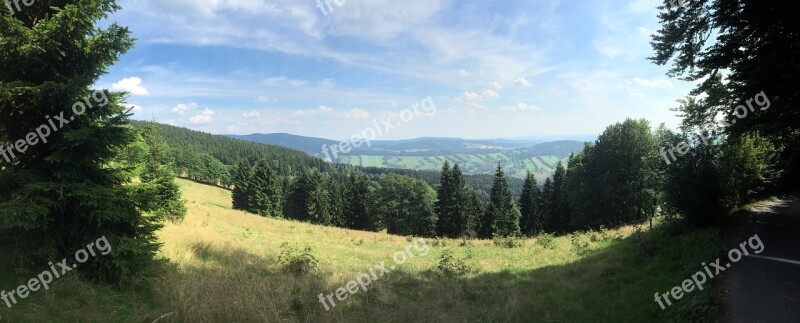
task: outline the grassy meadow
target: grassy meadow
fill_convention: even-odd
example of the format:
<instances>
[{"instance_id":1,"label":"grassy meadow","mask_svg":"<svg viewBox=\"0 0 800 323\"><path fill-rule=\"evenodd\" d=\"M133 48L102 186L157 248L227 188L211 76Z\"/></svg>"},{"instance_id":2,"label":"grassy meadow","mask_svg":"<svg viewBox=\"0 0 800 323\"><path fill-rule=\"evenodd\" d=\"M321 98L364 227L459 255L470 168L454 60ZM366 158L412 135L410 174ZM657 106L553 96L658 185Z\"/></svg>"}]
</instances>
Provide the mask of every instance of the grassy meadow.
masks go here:
<instances>
[{"instance_id":1,"label":"grassy meadow","mask_svg":"<svg viewBox=\"0 0 800 323\"><path fill-rule=\"evenodd\" d=\"M555 238L549 245L544 239L530 239L514 249L496 245L493 241L474 241L426 239L429 254L410 259L370 285L367 292L360 291L328 312L319 302L318 293L329 294L378 263L393 264L392 255L410 245L411 237L353 231L261 217L232 210L229 191L179 179L189 211L183 223L167 223L160 233L162 265L153 269L153 278L137 279L138 283L120 290L88 283L74 274L57 280L49 291L39 291L10 308L0 303L0 321L21 322L407 322L512 322L529 321L607 322L676 321L705 319L716 311L715 298L711 289L691 293L663 312L653 300L654 292L665 292L680 283L698 269L701 262L712 260L718 256L721 242L718 229L682 232L663 222L650 229L643 225ZM296 275L285 271L278 260L283 243L309 247L318 262L318 271ZM34 277L34 273L16 272L6 260L0 262L0 288L8 291ZM439 269L441 255L452 252L454 260L465 274L446 274Z\"/></svg>"}]
</instances>

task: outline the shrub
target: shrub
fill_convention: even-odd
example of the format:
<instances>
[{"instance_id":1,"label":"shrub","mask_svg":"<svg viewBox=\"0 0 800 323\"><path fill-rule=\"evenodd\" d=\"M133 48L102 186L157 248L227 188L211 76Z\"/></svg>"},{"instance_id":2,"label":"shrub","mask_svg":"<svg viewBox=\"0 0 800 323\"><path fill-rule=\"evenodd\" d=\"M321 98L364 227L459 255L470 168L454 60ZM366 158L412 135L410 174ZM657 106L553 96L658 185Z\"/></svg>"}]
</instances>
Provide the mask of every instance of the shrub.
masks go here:
<instances>
[{"instance_id":1,"label":"shrub","mask_svg":"<svg viewBox=\"0 0 800 323\"><path fill-rule=\"evenodd\" d=\"M554 235L547 233L545 233L541 232L537 237L537 243L546 249L554 249L555 245L554 244Z\"/></svg>"},{"instance_id":2,"label":"shrub","mask_svg":"<svg viewBox=\"0 0 800 323\"><path fill-rule=\"evenodd\" d=\"M513 248L520 247L524 246L525 242L524 240L518 237L510 236L508 237L495 237L493 240L495 246L498 246L508 248Z\"/></svg>"},{"instance_id":3,"label":"shrub","mask_svg":"<svg viewBox=\"0 0 800 323\"><path fill-rule=\"evenodd\" d=\"M459 276L464 275L468 273L472 270L470 266L462 259L457 259L452 250L446 249L442 253L439 260L438 269L444 274L450 276Z\"/></svg>"},{"instance_id":4,"label":"shrub","mask_svg":"<svg viewBox=\"0 0 800 323\"><path fill-rule=\"evenodd\" d=\"M301 275L318 270L318 261L312 253L312 249L308 246L301 248L285 242L281 245L281 251L278 260L279 264L283 267L285 271L297 275Z\"/></svg>"},{"instance_id":5,"label":"shrub","mask_svg":"<svg viewBox=\"0 0 800 323\"><path fill-rule=\"evenodd\" d=\"M578 256L583 256L587 254L591 251L589 247L589 243L584 241L581 237L580 233L574 232L571 236L571 242L573 249Z\"/></svg>"}]
</instances>

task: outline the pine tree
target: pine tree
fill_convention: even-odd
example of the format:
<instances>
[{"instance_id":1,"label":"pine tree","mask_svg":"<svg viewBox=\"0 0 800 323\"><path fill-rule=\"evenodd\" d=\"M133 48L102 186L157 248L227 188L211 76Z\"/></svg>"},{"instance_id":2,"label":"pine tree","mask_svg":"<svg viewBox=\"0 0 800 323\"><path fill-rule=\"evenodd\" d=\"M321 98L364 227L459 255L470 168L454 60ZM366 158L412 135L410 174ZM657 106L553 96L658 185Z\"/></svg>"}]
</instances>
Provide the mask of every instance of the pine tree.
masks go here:
<instances>
[{"instance_id":1,"label":"pine tree","mask_svg":"<svg viewBox=\"0 0 800 323\"><path fill-rule=\"evenodd\" d=\"M555 206L554 202L555 200L555 188L549 176L545 181L542 190L542 203L543 225L543 231L549 233L553 233L557 232L557 222Z\"/></svg>"},{"instance_id":2,"label":"pine tree","mask_svg":"<svg viewBox=\"0 0 800 323\"><path fill-rule=\"evenodd\" d=\"M148 206L142 208L144 211L153 212L159 217L172 221L181 221L185 217L187 210L181 194L180 188L175 181L175 175L168 165L161 165L164 158L166 144L156 128L148 128L144 132L148 142L150 153L145 163L145 167L140 178L142 183L143 191L148 191L141 203Z\"/></svg>"},{"instance_id":3,"label":"pine tree","mask_svg":"<svg viewBox=\"0 0 800 323\"><path fill-rule=\"evenodd\" d=\"M564 233L570 231L570 215L567 197L567 175L566 170L562 162L560 160L557 164L553 177L553 193L552 198L553 214L553 223L555 227L555 232Z\"/></svg>"},{"instance_id":4,"label":"pine tree","mask_svg":"<svg viewBox=\"0 0 800 323\"><path fill-rule=\"evenodd\" d=\"M462 237L467 233L469 221L468 216L468 192L466 188L466 182L458 164L457 164L450 170L449 162L445 161L441 175L441 183L438 190L438 199L436 203L436 209L438 217L437 232L439 236L454 238Z\"/></svg>"},{"instance_id":5,"label":"pine tree","mask_svg":"<svg viewBox=\"0 0 800 323\"><path fill-rule=\"evenodd\" d=\"M232 203L234 209L250 212L253 210L251 199L252 194L249 183L254 176L253 168L248 161L244 160L239 162L234 170L232 178L233 180L234 188L232 194Z\"/></svg>"},{"instance_id":6,"label":"pine tree","mask_svg":"<svg viewBox=\"0 0 800 323\"><path fill-rule=\"evenodd\" d=\"M508 187L507 181L501 165L498 164L494 182L490 196L490 203L487 208L482 230L485 239L489 237L485 235L490 231L486 226L491 225L491 237L504 237L520 235L520 225L519 223L521 215L515 203L511 192Z\"/></svg>"},{"instance_id":7,"label":"pine tree","mask_svg":"<svg viewBox=\"0 0 800 323\"><path fill-rule=\"evenodd\" d=\"M528 235L533 235L542 230L541 192L537 185L537 183L534 175L529 170L525 180L520 198L521 226L522 233Z\"/></svg>"},{"instance_id":8,"label":"pine tree","mask_svg":"<svg viewBox=\"0 0 800 323\"><path fill-rule=\"evenodd\" d=\"M45 263L54 259L70 258L88 243L104 236L114 248L109 255L91 258L77 269L93 279L120 282L135 275L150 264L159 247L155 233L163 222L157 215L143 214L139 204L134 199L136 187L130 176L111 162L136 136L123 106L124 94L90 89L119 57L133 47L134 41L129 30L116 24L103 22L103 28L94 25L120 8L114 0L65 0L52 2L38 2L26 7L24 13L0 15L0 112L0 142L4 149L11 143L24 147L7 160L0 159L4 164L0 170L0 227L7 239L13 239L17 253L12 256L22 265ZM36 140L26 138L28 134L39 130ZM28 145L18 145L27 139Z\"/></svg>"},{"instance_id":9,"label":"pine tree","mask_svg":"<svg viewBox=\"0 0 800 323\"><path fill-rule=\"evenodd\" d=\"M329 209L330 197L324 185L324 181L321 173L316 170L311 170L302 174L296 179L293 182L286 197L284 211L287 218L308 222L316 224L329 225L332 223L331 214Z\"/></svg>"},{"instance_id":10,"label":"pine tree","mask_svg":"<svg viewBox=\"0 0 800 323\"><path fill-rule=\"evenodd\" d=\"M362 175L357 175L354 171L349 175L349 180L345 190L344 203L344 209L345 227L357 230L366 230L371 231L376 230L377 224L375 220L371 218L368 212L369 186L369 182L366 176Z\"/></svg>"},{"instance_id":11,"label":"pine tree","mask_svg":"<svg viewBox=\"0 0 800 323\"><path fill-rule=\"evenodd\" d=\"M479 236L479 232L482 218L485 213L483 207L483 205L475 191L471 191L468 193L467 210L467 225L466 236L470 238L475 238Z\"/></svg>"},{"instance_id":12,"label":"pine tree","mask_svg":"<svg viewBox=\"0 0 800 323\"><path fill-rule=\"evenodd\" d=\"M280 181L277 177L267 161L261 158L255 165L253 169L253 175L247 186L248 186L249 197L251 212L264 216L281 217L281 194L279 186Z\"/></svg>"},{"instance_id":13,"label":"pine tree","mask_svg":"<svg viewBox=\"0 0 800 323\"><path fill-rule=\"evenodd\" d=\"M453 186L451 178L451 170L449 161L445 160L440 174L440 184L437 190L437 200L435 204L435 210L438 217L437 230L437 234L440 236L445 236L445 232L450 224L450 200L452 196Z\"/></svg>"}]
</instances>

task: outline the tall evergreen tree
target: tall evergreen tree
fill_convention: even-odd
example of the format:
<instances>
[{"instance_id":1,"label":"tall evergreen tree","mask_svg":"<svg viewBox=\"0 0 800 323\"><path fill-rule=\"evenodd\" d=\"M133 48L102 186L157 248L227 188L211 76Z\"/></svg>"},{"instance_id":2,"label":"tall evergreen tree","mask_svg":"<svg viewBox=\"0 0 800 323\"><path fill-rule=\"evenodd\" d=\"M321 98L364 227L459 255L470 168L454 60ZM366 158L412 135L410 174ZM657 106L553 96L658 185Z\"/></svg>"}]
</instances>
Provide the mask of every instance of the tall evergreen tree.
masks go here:
<instances>
[{"instance_id":1,"label":"tall evergreen tree","mask_svg":"<svg viewBox=\"0 0 800 323\"><path fill-rule=\"evenodd\" d=\"M532 235L537 233L542 230L542 211L541 207L542 201L542 194L537 184L535 176L528 170L519 201L521 217L520 224L522 233L528 235Z\"/></svg>"},{"instance_id":2,"label":"tall evergreen tree","mask_svg":"<svg viewBox=\"0 0 800 323\"><path fill-rule=\"evenodd\" d=\"M36 1L15 15L0 13L0 116L0 142L10 160L0 159L0 231L16 245L14 258L23 263L41 265L49 260L73 257L75 252L104 235L114 249L105 257L93 257L77 269L91 277L102 280L119 281L131 277L149 264L159 248L155 232L162 224L157 215L143 215L139 204L133 199L135 187L129 175L110 163L121 150L135 138L135 130L128 125L122 94L90 89L118 58L135 44L129 30L114 23L103 22L101 28L94 25L120 8L114 0L64 0L60 1ZM37 130L43 134L36 139L28 138L28 134ZM47 127L53 121L57 126Z\"/></svg>"},{"instance_id":3,"label":"tall evergreen tree","mask_svg":"<svg viewBox=\"0 0 800 323\"><path fill-rule=\"evenodd\" d=\"M567 173L563 163L559 161L554 172L553 179L553 193L552 198L553 214L552 212L553 222L556 232L563 233L570 231L570 215L567 197Z\"/></svg>"},{"instance_id":4,"label":"tall evergreen tree","mask_svg":"<svg viewBox=\"0 0 800 323\"><path fill-rule=\"evenodd\" d=\"M251 212L255 209L252 206L252 198L253 194L250 188L249 182L250 182L254 175L253 169L249 162L245 160L241 160L237 165L232 175L234 187L232 194L232 199L233 209Z\"/></svg>"},{"instance_id":5,"label":"tall evergreen tree","mask_svg":"<svg viewBox=\"0 0 800 323\"><path fill-rule=\"evenodd\" d=\"M247 185L250 196L248 196L250 203L251 212L264 216L269 216L278 217L282 216L281 209L282 202L280 188L280 181L277 177L267 161L263 159L258 160L253 168L253 175Z\"/></svg>"},{"instance_id":6,"label":"tall evergreen tree","mask_svg":"<svg viewBox=\"0 0 800 323\"><path fill-rule=\"evenodd\" d=\"M553 233L557 232L557 225L556 208L554 203L555 199L555 187L552 180L548 177L544 182L541 195L542 197L542 217L543 215L542 230L548 233Z\"/></svg>"},{"instance_id":7,"label":"tall evergreen tree","mask_svg":"<svg viewBox=\"0 0 800 323\"><path fill-rule=\"evenodd\" d=\"M438 191L438 199L436 203L436 207L438 218L437 230L438 235L453 238L461 237L467 234L469 221L468 216L468 193L464 176L457 163L451 170L449 167L449 162L445 161L441 176L441 182Z\"/></svg>"},{"instance_id":8,"label":"tall evergreen tree","mask_svg":"<svg viewBox=\"0 0 800 323\"><path fill-rule=\"evenodd\" d=\"M290 188L285 201L284 211L287 218L323 225L330 225L332 221L329 205L330 201L330 196L324 184L324 180L322 174L318 171L313 169L302 174L294 180Z\"/></svg>"},{"instance_id":9,"label":"tall evergreen tree","mask_svg":"<svg viewBox=\"0 0 800 323\"><path fill-rule=\"evenodd\" d=\"M470 238L475 238L479 236L479 232L481 225L481 220L485 213L482 203L476 191L472 190L468 193L467 208L467 230L465 235Z\"/></svg>"},{"instance_id":10,"label":"tall evergreen tree","mask_svg":"<svg viewBox=\"0 0 800 323\"><path fill-rule=\"evenodd\" d=\"M344 195L344 217L346 220L345 224L347 228L358 230L363 230L372 231L377 229L377 225L376 220L372 218L368 212L368 204L370 191L368 178L363 175L358 175L354 172L351 172Z\"/></svg>"},{"instance_id":11,"label":"tall evergreen tree","mask_svg":"<svg viewBox=\"0 0 800 323\"><path fill-rule=\"evenodd\" d=\"M157 129L155 128L148 128L143 132L149 145L149 155L147 159L141 177L143 191L150 193L145 195L143 202L143 210L154 213L159 217L172 221L181 221L185 217L187 210L181 194L180 188L175 181L175 175L168 165L163 165L163 163L166 145Z\"/></svg>"},{"instance_id":12,"label":"tall evergreen tree","mask_svg":"<svg viewBox=\"0 0 800 323\"><path fill-rule=\"evenodd\" d=\"M511 192L508 187L507 181L501 165L498 164L493 185L490 196L490 203L487 208L483 226L491 225L491 237L499 236L504 237L518 235L520 234L520 213L515 203ZM481 229L485 239L490 237L486 235L490 230L485 227Z\"/></svg>"}]
</instances>

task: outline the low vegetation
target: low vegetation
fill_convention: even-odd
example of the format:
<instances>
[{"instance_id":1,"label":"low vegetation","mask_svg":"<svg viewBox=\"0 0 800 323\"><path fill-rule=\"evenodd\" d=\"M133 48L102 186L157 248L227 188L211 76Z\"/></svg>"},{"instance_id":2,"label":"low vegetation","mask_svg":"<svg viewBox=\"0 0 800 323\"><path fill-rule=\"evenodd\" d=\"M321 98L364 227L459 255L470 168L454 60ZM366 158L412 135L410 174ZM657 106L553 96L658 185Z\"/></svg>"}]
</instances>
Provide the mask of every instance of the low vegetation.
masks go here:
<instances>
[{"instance_id":1,"label":"low vegetation","mask_svg":"<svg viewBox=\"0 0 800 323\"><path fill-rule=\"evenodd\" d=\"M693 293L663 312L653 300L653 293L671 288L690 275L693 269L686 266L716 258L720 249L719 231L715 229L694 229L682 234L673 224L657 222L654 229L637 231L635 226L577 234L591 253L578 255L569 236L555 237L545 234L512 249L487 240L427 239L431 251L428 255L411 259L371 285L366 293L358 293L327 313L317 299L320 293L329 294L382 260L388 265L396 251L404 250L410 238L377 233L355 231L263 217L233 210L228 206L231 196L229 191L184 180L179 180L189 210L185 220L179 223L167 223L159 233L161 264L149 270L152 278L138 278L132 288L121 291L88 283L73 274L58 280L50 290L36 293L9 309L0 308L1 318L12 321L151 322L160 318L160 322L207 321L288 321L292 322L377 321L405 322L433 317L446 321L535 321L543 319L561 321L638 321L699 319L716 309L711 292ZM0 288L9 290L29 279L28 275L16 273L3 256L0 266Z\"/></svg>"}]
</instances>

